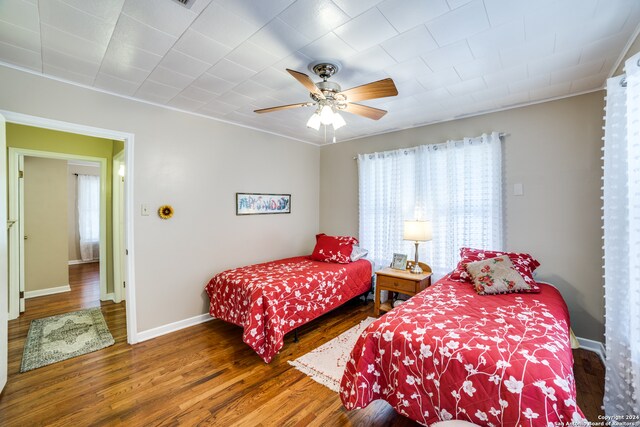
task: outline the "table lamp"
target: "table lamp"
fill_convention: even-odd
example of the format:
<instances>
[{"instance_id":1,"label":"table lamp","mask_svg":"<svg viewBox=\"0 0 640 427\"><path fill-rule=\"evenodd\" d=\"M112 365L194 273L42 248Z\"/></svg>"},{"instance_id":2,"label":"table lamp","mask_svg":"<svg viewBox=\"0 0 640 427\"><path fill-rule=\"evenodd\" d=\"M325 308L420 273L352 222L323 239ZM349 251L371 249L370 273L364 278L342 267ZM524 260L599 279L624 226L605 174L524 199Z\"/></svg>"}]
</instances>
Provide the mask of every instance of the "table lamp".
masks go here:
<instances>
[{"instance_id":1,"label":"table lamp","mask_svg":"<svg viewBox=\"0 0 640 427\"><path fill-rule=\"evenodd\" d=\"M404 221L404 233L403 240L415 241L415 263L410 272L416 274L421 274L423 272L418 263L418 243L432 240L432 225L431 221Z\"/></svg>"}]
</instances>

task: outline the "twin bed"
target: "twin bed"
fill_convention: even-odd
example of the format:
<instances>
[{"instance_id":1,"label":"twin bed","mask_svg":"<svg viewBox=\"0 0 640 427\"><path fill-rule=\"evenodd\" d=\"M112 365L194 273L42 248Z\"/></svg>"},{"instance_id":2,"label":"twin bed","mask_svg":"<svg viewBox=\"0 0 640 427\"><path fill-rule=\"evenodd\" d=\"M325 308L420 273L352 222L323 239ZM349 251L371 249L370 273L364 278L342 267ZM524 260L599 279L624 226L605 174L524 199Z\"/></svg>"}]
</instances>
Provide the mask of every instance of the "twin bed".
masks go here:
<instances>
[{"instance_id":1,"label":"twin bed","mask_svg":"<svg viewBox=\"0 0 640 427\"><path fill-rule=\"evenodd\" d=\"M579 425L585 421L576 401L567 307L559 292L550 285L533 283L536 293L479 295L469 283L460 283L447 276L402 305L376 320L360 336L350 356L341 382L340 397L346 409L362 408L378 398L389 402L397 412L425 425L442 420L457 419L488 426L513 425ZM226 271L215 276L205 288L210 298L210 315L243 327L243 339L265 362L269 363L283 346L284 335L355 297L367 293L371 287L372 265L367 259L341 263L319 261L306 257L295 257Z\"/></svg>"}]
</instances>

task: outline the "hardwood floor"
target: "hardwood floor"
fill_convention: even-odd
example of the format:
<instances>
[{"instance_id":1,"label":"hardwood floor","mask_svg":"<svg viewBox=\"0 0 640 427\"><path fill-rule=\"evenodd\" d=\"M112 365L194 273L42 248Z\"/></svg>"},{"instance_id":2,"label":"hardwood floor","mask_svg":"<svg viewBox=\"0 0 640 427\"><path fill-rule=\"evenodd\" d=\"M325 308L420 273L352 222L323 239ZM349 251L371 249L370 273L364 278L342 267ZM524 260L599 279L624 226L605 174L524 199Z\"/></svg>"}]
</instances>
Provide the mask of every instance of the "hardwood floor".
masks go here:
<instances>
[{"instance_id":1,"label":"hardwood floor","mask_svg":"<svg viewBox=\"0 0 640 427\"><path fill-rule=\"evenodd\" d=\"M287 363L338 335L373 313L373 303L363 306L359 301L352 301L300 329L298 344L293 342L293 336L285 336L285 346L269 365L263 363L243 341L241 328L215 320L132 346L126 343L125 304L99 303L98 286L84 286L98 280L98 270L92 265L73 266L71 300L62 294L27 300L26 315L9 323L9 380L0 398L0 426L44 425L73 426L126 425L130 426L159 425L337 426L346 425L369 426L413 426L417 424L399 415L385 402L379 401L362 410L345 412L337 394L310 379ZM116 343L111 347L21 374L19 370L24 342L31 319L100 305ZM603 369L597 355L578 349L574 352L579 405L590 420L597 421L604 379Z\"/></svg>"}]
</instances>

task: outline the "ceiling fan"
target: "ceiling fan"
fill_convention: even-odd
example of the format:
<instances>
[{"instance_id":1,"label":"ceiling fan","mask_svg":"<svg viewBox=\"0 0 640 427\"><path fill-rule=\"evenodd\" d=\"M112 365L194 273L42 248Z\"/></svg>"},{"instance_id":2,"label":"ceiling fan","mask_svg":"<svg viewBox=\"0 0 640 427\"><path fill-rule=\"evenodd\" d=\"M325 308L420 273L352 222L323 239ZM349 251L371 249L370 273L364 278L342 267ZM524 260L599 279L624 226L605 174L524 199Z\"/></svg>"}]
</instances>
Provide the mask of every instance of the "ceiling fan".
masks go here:
<instances>
[{"instance_id":1,"label":"ceiling fan","mask_svg":"<svg viewBox=\"0 0 640 427\"><path fill-rule=\"evenodd\" d=\"M310 65L310 69L318 76L322 78L322 82L314 83L308 75L291 69L285 70L308 89L313 102L309 102L285 105L255 110L256 113L265 113L301 107L317 106L316 110L307 123L308 127L318 130L321 124L326 126L333 125L334 130L347 124L338 111L344 111L371 119L378 120L385 115L387 111L355 103L353 102L392 96L396 96L398 92L392 79L388 78L366 84L349 89L343 91L338 83L327 81L332 76L339 71L339 66L333 63L325 62Z\"/></svg>"}]
</instances>

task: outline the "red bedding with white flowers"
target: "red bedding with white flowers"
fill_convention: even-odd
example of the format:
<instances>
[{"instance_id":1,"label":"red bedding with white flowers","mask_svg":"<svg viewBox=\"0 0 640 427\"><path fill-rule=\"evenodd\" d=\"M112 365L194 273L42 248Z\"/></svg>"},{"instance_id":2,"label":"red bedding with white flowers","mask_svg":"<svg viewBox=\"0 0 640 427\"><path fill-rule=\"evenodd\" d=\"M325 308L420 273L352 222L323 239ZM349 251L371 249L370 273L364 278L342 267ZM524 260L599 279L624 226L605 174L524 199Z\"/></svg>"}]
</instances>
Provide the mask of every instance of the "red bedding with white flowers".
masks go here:
<instances>
[{"instance_id":1,"label":"red bedding with white flowers","mask_svg":"<svg viewBox=\"0 0 640 427\"><path fill-rule=\"evenodd\" d=\"M376 399L386 400L400 413L425 425L441 420L458 419L484 426L566 425L584 422L583 414L576 404L576 393L573 372L573 359L569 338L569 317L567 308L559 292L550 285L540 284L541 294L477 295L471 285L450 281L446 277L371 324L359 338L347 364L341 384L340 396L346 409L363 408Z\"/></svg>"},{"instance_id":2,"label":"red bedding with white flowers","mask_svg":"<svg viewBox=\"0 0 640 427\"><path fill-rule=\"evenodd\" d=\"M311 260L307 257L295 257L228 270L218 274L212 278L205 288L210 300L210 314L216 317L244 328L243 341L256 351L265 362L269 363L283 346L285 334L371 289L372 264L364 259L346 264L338 264Z\"/></svg>"}]
</instances>

